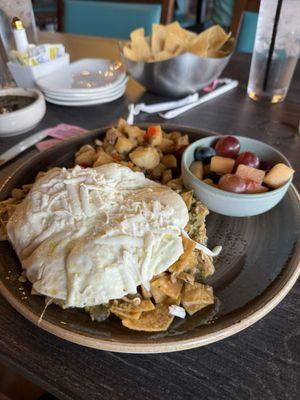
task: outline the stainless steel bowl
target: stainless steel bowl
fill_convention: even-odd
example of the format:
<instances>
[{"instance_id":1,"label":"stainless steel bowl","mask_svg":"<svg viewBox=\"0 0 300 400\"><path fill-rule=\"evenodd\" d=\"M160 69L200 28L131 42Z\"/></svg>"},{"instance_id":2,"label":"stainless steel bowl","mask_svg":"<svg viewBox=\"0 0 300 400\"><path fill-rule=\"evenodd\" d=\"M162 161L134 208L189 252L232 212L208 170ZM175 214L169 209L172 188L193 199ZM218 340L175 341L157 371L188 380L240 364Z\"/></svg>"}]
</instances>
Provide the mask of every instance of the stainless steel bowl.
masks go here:
<instances>
[{"instance_id":1,"label":"stainless steel bowl","mask_svg":"<svg viewBox=\"0 0 300 400\"><path fill-rule=\"evenodd\" d=\"M146 62L134 62L124 57L123 50L124 42L120 46L120 52L122 61L130 75L140 83L150 92L169 97L182 97L196 92L206 86L220 76L232 56L232 53L223 58L205 58L189 53L185 53L165 61L145 63Z\"/></svg>"}]
</instances>

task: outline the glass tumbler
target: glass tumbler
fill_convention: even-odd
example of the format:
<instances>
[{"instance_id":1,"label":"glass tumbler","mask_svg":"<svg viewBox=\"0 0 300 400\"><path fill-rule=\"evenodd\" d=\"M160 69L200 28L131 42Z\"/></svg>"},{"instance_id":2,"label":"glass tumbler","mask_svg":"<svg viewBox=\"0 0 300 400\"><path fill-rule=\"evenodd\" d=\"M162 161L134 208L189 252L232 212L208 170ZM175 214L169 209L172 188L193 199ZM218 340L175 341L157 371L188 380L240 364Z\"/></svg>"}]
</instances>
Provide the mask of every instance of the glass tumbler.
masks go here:
<instances>
[{"instance_id":1,"label":"glass tumbler","mask_svg":"<svg viewBox=\"0 0 300 400\"><path fill-rule=\"evenodd\" d=\"M299 57L300 41L300 0L261 0L256 34L247 91L250 98L257 101L268 101L272 103L283 101L286 95Z\"/></svg>"}]
</instances>

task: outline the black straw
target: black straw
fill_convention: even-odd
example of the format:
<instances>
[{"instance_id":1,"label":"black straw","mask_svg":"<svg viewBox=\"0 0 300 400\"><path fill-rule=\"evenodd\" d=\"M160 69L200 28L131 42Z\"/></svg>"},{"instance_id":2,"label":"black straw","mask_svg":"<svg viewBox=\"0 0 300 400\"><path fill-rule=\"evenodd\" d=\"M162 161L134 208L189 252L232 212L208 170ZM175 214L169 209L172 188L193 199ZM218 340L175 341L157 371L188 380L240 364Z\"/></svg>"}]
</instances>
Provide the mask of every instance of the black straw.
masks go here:
<instances>
[{"instance_id":1,"label":"black straw","mask_svg":"<svg viewBox=\"0 0 300 400\"><path fill-rule=\"evenodd\" d=\"M283 0L278 0L276 12L275 16L273 29L270 47L269 50L266 68L263 84L263 90L266 91L269 75L271 64L273 54L274 50L277 33L278 25L282 6Z\"/></svg>"}]
</instances>

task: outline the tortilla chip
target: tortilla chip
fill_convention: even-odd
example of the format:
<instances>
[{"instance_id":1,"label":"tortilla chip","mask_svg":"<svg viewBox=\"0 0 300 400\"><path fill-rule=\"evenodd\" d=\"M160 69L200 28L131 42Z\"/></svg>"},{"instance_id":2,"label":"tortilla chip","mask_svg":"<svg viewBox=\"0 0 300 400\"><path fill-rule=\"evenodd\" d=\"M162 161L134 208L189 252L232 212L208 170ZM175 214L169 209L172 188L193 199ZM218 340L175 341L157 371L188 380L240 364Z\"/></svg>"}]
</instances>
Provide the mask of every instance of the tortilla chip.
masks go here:
<instances>
[{"instance_id":1,"label":"tortilla chip","mask_svg":"<svg viewBox=\"0 0 300 400\"><path fill-rule=\"evenodd\" d=\"M165 41L163 50L174 55L176 54L176 55L183 51L184 49L184 42L175 34L171 32L167 32L167 35Z\"/></svg>"},{"instance_id":2,"label":"tortilla chip","mask_svg":"<svg viewBox=\"0 0 300 400\"><path fill-rule=\"evenodd\" d=\"M194 275L190 273L186 272L180 272L177 276L176 274L177 279L181 280L188 283L194 283L195 279Z\"/></svg>"},{"instance_id":3,"label":"tortilla chip","mask_svg":"<svg viewBox=\"0 0 300 400\"><path fill-rule=\"evenodd\" d=\"M152 26L151 45L151 49L153 54L155 55L155 54L160 52L163 50L166 36L167 33L166 26L159 24L153 24Z\"/></svg>"},{"instance_id":4,"label":"tortilla chip","mask_svg":"<svg viewBox=\"0 0 300 400\"><path fill-rule=\"evenodd\" d=\"M172 323L174 316L169 313L169 305L161 303L156 305L155 310L150 311L146 312L143 312L139 320L135 320L127 318L122 320L122 324L126 327L133 330L142 331L153 332L166 331Z\"/></svg>"},{"instance_id":5,"label":"tortilla chip","mask_svg":"<svg viewBox=\"0 0 300 400\"><path fill-rule=\"evenodd\" d=\"M135 55L137 61L146 61L150 58L151 54L150 46L149 45L144 35L144 28L140 28L135 30L130 34L131 42L131 48Z\"/></svg>"},{"instance_id":6,"label":"tortilla chip","mask_svg":"<svg viewBox=\"0 0 300 400\"><path fill-rule=\"evenodd\" d=\"M136 305L135 304L120 300L121 301L115 300L110 307L110 311L117 316L122 319L123 318L127 318L136 320L139 319L143 311L149 311L154 309L155 308L153 303L149 300L142 300L140 304Z\"/></svg>"},{"instance_id":7,"label":"tortilla chip","mask_svg":"<svg viewBox=\"0 0 300 400\"><path fill-rule=\"evenodd\" d=\"M136 39L141 37L145 37L144 28L138 28L131 32L130 37L131 41L135 41Z\"/></svg>"},{"instance_id":8,"label":"tortilla chip","mask_svg":"<svg viewBox=\"0 0 300 400\"><path fill-rule=\"evenodd\" d=\"M193 191L189 191L181 193L181 197L182 197L189 211L190 211L193 201L194 203Z\"/></svg>"},{"instance_id":9,"label":"tortilla chip","mask_svg":"<svg viewBox=\"0 0 300 400\"><path fill-rule=\"evenodd\" d=\"M209 305L214 303L213 289L209 286L195 282L194 284L186 283L185 284L182 296L181 303L188 313L192 315L197 312Z\"/></svg>"},{"instance_id":10,"label":"tortilla chip","mask_svg":"<svg viewBox=\"0 0 300 400\"><path fill-rule=\"evenodd\" d=\"M138 60L136 53L131 49L132 48L128 46L124 46L123 51L124 56L128 59L132 61L137 62Z\"/></svg>"},{"instance_id":11,"label":"tortilla chip","mask_svg":"<svg viewBox=\"0 0 300 400\"><path fill-rule=\"evenodd\" d=\"M130 310L132 311L130 311L118 309L117 307L111 307L110 309L111 313L115 314L117 316L121 319L129 319L138 320L140 317L142 313L143 312L137 311Z\"/></svg>"},{"instance_id":12,"label":"tortilla chip","mask_svg":"<svg viewBox=\"0 0 300 400\"><path fill-rule=\"evenodd\" d=\"M164 295L171 298L172 299L177 299L180 295L183 284L182 282L178 281L172 282L170 278L171 278L170 274L164 276L153 281L152 280L151 287L151 291L153 294L153 290L157 289L161 291Z\"/></svg>"},{"instance_id":13,"label":"tortilla chip","mask_svg":"<svg viewBox=\"0 0 300 400\"><path fill-rule=\"evenodd\" d=\"M219 25L216 25L200 33L197 37L193 39L189 46L189 51L197 55L201 56L208 57L209 52L211 54L216 52L222 48L222 47L228 40L231 36L231 33L227 34Z\"/></svg>"},{"instance_id":14,"label":"tortilla chip","mask_svg":"<svg viewBox=\"0 0 300 400\"><path fill-rule=\"evenodd\" d=\"M175 275L179 274L180 272L187 271L191 270L196 267L197 263L197 259L196 254L194 251L196 244L195 242L188 238L184 236L182 238L184 250L184 252L177 261L173 264L170 266L169 271Z\"/></svg>"},{"instance_id":15,"label":"tortilla chip","mask_svg":"<svg viewBox=\"0 0 300 400\"><path fill-rule=\"evenodd\" d=\"M164 50L160 52L159 52L154 55L152 60L149 62L155 62L164 61L173 57L174 56L170 53Z\"/></svg>"},{"instance_id":16,"label":"tortilla chip","mask_svg":"<svg viewBox=\"0 0 300 400\"><path fill-rule=\"evenodd\" d=\"M144 299L149 299L153 296L151 296L151 292L146 289L142 284L141 287L141 293Z\"/></svg>"},{"instance_id":17,"label":"tortilla chip","mask_svg":"<svg viewBox=\"0 0 300 400\"><path fill-rule=\"evenodd\" d=\"M215 267L214 269L213 261L212 257L208 255L203 251L200 250L198 253L197 258L199 267L201 271L201 273L204 278L211 275L215 272Z\"/></svg>"},{"instance_id":18,"label":"tortilla chip","mask_svg":"<svg viewBox=\"0 0 300 400\"><path fill-rule=\"evenodd\" d=\"M201 33L200 35L193 39L190 43L188 47L188 51L194 54L199 56L206 57L207 55L209 44L209 43L206 37L200 37Z\"/></svg>"},{"instance_id":19,"label":"tortilla chip","mask_svg":"<svg viewBox=\"0 0 300 400\"><path fill-rule=\"evenodd\" d=\"M176 22L171 23L166 26L168 36L170 34L174 34L181 43L185 46L187 43L194 35L193 33L186 30L182 28L178 22L179 21L174 21Z\"/></svg>"},{"instance_id":20,"label":"tortilla chip","mask_svg":"<svg viewBox=\"0 0 300 400\"><path fill-rule=\"evenodd\" d=\"M158 288L154 286L151 286L151 293L154 299L156 304L163 302L167 299L167 296Z\"/></svg>"}]
</instances>

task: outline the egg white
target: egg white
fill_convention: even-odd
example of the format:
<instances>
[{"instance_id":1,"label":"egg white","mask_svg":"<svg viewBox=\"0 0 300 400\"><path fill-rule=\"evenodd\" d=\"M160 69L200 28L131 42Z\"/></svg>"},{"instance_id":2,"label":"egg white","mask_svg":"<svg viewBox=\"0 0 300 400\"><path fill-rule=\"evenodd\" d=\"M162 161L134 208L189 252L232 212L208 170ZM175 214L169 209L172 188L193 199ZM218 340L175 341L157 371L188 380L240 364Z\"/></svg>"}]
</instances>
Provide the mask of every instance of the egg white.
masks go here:
<instances>
[{"instance_id":1,"label":"egg white","mask_svg":"<svg viewBox=\"0 0 300 400\"><path fill-rule=\"evenodd\" d=\"M33 284L34 291L46 296L59 300L64 307L82 307L102 304L130 293L136 293L137 287L142 284L147 287L153 276L166 270L178 259L183 252L181 233L188 221L188 210L180 195L169 188L148 179L141 173L115 163L111 163L95 168L83 169L77 166L73 169L57 168L51 170L36 181L24 201L18 205L7 225L8 236L18 255L29 279Z\"/></svg>"}]
</instances>

